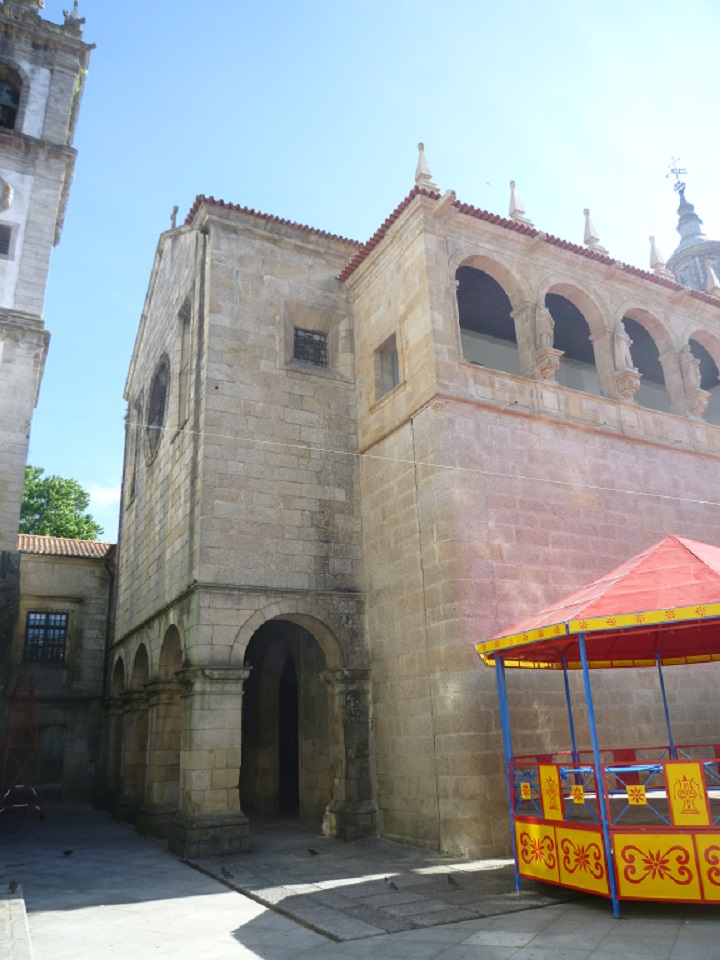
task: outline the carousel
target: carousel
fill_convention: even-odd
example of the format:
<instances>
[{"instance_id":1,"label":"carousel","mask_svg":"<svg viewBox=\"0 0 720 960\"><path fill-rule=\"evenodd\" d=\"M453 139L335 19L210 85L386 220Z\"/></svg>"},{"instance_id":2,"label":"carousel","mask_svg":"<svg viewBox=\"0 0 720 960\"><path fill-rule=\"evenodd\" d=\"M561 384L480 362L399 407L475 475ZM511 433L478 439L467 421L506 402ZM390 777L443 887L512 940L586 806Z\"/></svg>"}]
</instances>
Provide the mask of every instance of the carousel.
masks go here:
<instances>
[{"instance_id":1,"label":"carousel","mask_svg":"<svg viewBox=\"0 0 720 960\"><path fill-rule=\"evenodd\" d=\"M663 679L666 668L720 661L720 547L670 536L618 568L476 648L482 660L495 669L500 704L517 887L524 876L608 897L616 917L622 900L720 903L720 724L716 743L676 743ZM599 742L591 679L592 670L649 669L656 671L658 696L664 710L667 740L659 745L616 746ZM570 740L564 750L549 754L513 756L506 678L508 668L530 668L563 671ZM577 745L568 672L582 671L590 744Z\"/></svg>"}]
</instances>

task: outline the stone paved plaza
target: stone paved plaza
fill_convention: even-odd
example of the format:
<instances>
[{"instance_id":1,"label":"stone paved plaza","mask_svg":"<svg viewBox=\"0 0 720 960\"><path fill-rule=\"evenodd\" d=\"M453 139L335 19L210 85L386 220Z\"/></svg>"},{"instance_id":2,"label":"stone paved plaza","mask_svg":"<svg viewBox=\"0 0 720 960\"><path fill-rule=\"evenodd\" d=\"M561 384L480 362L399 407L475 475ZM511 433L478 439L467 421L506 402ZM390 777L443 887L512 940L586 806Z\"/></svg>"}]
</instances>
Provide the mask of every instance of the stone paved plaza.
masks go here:
<instances>
[{"instance_id":1,"label":"stone paved plaza","mask_svg":"<svg viewBox=\"0 0 720 960\"><path fill-rule=\"evenodd\" d=\"M331 960L370 957L386 960L576 960L712 960L720 957L720 919L715 908L625 903L622 920L614 920L608 903L596 897L553 904L549 888L528 893L522 903L498 892L505 870L496 863L452 862L424 851L377 842L345 843L314 838L311 855L304 832L259 830L254 852L227 865L209 861L202 868L224 870L234 876L217 879L167 853L160 842L141 837L130 827L86 806L51 807L43 822L20 817L0 817L0 890L14 878L21 884L14 898L0 899L0 943L3 960L143 960L171 957L176 960L285 960L316 957ZM364 884L368 898L403 901L402 891L428 901L427 916L448 908L474 910L473 918L390 934L361 928L343 903ZM327 917L334 917L334 937L324 935L233 889L233 885L252 885L251 875L257 885L251 894L271 899L270 889L292 889L297 900L326 886ZM468 902L467 892L479 889L481 873L495 877L484 900ZM399 890L373 892L390 876ZM24 894L28 923L22 929L19 891ZM273 887L266 882L285 864L286 874ZM447 880L448 872L462 885L446 893ZM508 911L480 917L485 910L502 910L503 900ZM278 908L288 910L289 904L277 892ZM7 925L12 911L18 930Z\"/></svg>"}]
</instances>

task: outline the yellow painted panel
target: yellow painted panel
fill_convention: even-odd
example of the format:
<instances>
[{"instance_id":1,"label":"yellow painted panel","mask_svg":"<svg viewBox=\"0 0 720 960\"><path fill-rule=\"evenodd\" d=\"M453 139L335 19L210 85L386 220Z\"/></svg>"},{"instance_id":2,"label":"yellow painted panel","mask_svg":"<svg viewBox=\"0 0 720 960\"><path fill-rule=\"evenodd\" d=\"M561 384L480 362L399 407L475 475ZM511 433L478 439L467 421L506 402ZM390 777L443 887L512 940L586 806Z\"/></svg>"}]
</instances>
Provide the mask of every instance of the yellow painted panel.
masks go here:
<instances>
[{"instance_id":1,"label":"yellow painted panel","mask_svg":"<svg viewBox=\"0 0 720 960\"><path fill-rule=\"evenodd\" d=\"M564 820L563 802L558 769L556 765L539 765L539 777L544 818L549 820L560 821Z\"/></svg>"},{"instance_id":2,"label":"yellow painted panel","mask_svg":"<svg viewBox=\"0 0 720 960\"><path fill-rule=\"evenodd\" d=\"M645 786L641 784L637 784L633 785L628 785L626 788L628 804L631 806L636 805L647 805L647 800Z\"/></svg>"},{"instance_id":3,"label":"yellow painted panel","mask_svg":"<svg viewBox=\"0 0 720 960\"><path fill-rule=\"evenodd\" d=\"M572 785L572 796L573 804L578 805L584 805L585 801L584 786L577 784Z\"/></svg>"},{"instance_id":4,"label":"yellow painted panel","mask_svg":"<svg viewBox=\"0 0 720 960\"><path fill-rule=\"evenodd\" d=\"M556 827L556 835L561 883L595 893L608 894L609 890L606 861L601 832L563 827Z\"/></svg>"},{"instance_id":5,"label":"yellow painted panel","mask_svg":"<svg viewBox=\"0 0 720 960\"><path fill-rule=\"evenodd\" d=\"M521 798L524 800L530 800L532 797L532 791L530 782L523 781L521 784Z\"/></svg>"},{"instance_id":6,"label":"yellow painted panel","mask_svg":"<svg viewBox=\"0 0 720 960\"><path fill-rule=\"evenodd\" d=\"M627 834L614 834L612 839L618 879L618 892L621 897L668 901L701 900L701 891L692 835L688 834L651 833Z\"/></svg>"},{"instance_id":7,"label":"yellow painted panel","mask_svg":"<svg viewBox=\"0 0 720 960\"><path fill-rule=\"evenodd\" d=\"M547 881L558 882L559 877L558 873L557 852L555 838L555 827L548 825L515 821L518 867L520 874Z\"/></svg>"},{"instance_id":8,"label":"yellow painted panel","mask_svg":"<svg viewBox=\"0 0 720 960\"><path fill-rule=\"evenodd\" d=\"M711 821L701 764L695 761L677 761L665 763L666 789L674 826L709 826Z\"/></svg>"},{"instance_id":9,"label":"yellow painted panel","mask_svg":"<svg viewBox=\"0 0 720 960\"><path fill-rule=\"evenodd\" d=\"M698 859L703 886L704 900L714 902L720 902L720 834L706 834L698 833L695 838L698 854Z\"/></svg>"}]
</instances>

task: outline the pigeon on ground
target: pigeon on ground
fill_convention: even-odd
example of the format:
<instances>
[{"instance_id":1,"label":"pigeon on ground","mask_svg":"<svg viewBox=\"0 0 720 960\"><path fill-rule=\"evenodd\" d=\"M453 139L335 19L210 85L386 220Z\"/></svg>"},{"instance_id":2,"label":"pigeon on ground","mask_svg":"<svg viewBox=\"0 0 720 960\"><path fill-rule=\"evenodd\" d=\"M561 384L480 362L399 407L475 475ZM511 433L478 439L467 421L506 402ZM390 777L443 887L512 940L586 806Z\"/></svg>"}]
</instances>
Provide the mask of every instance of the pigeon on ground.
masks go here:
<instances>
[{"instance_id":1,"label":"pigeon on ground","mask_svg":"<svg viewBox=\"0 0 720 960\"><path fill-rule=\"evenodd\" d=\"M317 856L319 852L318 851L317 849L313 848L307 848L307 852L312 856Z\"/></svg>"},{"instance_id":2,"label":"pigeon on ground","mask_svg":"<svg viewBox=\"0 0 720 960\"><path fill-rule=\"evenodd\" d=\"M221 870L221 875L226 879L233 879L234 875L223 866Z\"/></svg>"},{"instance_id":3,"label":"pigeon on ground","mask_svg":"<svg viewBox=\"0 0 720 960\"><path fill-rule=\"evenodd\" d=\"M70 857L73 853L75 851L71 850L65 850L64 849L63 854L66 857Z\"/></svg>"},{"instance_id":4,"label":"pigeon on ground","mask_svg":"<svg viewBox=\"0 0 720 960\"><path fill-rule=\"evenodd\" d=\"M455 878L448 874L447 879L448 883L451 887L459 889L461 885Z\"/></svg>"},{"instance_id":5,"label":"pigeon on ground","mask_svg":"<svg viewBox=\"0 0 720 960\"><path fill-rule=\"evenodd\" d=\"M9 893L12 894L16 891L18 886L18 882L15 880L11 880L8 886Z\"/></svg>"},{"instance_id":6,"label":"pigeon on ground","mask_svg":"<svg viewBox=\"0 0 720 960\"><path fill-rule=\"evenodd\" d=\"M392 881L388 879L389 880L386 880L387 885L391 890L395 891L399 890L396 884Z\"/></svg>"}]
</instances>

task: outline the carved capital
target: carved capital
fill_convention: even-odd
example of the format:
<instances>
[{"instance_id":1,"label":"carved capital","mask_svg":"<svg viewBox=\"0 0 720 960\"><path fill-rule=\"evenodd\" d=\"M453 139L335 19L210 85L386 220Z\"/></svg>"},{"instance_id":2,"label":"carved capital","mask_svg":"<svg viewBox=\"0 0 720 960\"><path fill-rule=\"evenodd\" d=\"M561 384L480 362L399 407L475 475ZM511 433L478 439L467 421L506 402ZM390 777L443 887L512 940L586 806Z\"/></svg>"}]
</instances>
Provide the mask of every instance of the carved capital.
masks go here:
<instances>
[{"instance_id":1,"label":"carved capital","mask_svg":"<svg viewBox=\"0 0 720 960\"><path fill-rule=\"evenodd\" d=\"M616 372L615 377L617 388L621 398L627 401L632 401L640 386L642 375L637 369L627 369Z\"/></svg>"}]
</instances>

